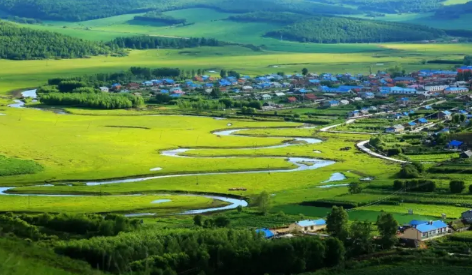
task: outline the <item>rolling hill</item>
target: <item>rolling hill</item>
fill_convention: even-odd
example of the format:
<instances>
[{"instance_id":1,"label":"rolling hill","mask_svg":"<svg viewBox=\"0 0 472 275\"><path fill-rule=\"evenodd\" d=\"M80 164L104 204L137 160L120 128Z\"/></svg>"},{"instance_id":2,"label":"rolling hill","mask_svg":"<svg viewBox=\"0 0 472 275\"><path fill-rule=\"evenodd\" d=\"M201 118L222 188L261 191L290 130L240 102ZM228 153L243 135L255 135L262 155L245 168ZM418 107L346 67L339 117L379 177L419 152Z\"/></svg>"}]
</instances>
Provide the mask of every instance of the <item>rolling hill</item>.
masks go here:
<instances>
[{"instance_id":1,"label":"rolling hill","mask_svg":"<svg viewBox=\"0 0 472 275\"><path fill-rule=\"evenodd\" d=\"M93 55L110 54L111 50L107 47L99 43L87 41L47 31L39 31L17 26L17 25L0 20L0 58L17 60L30 59L65 58L79 58Z\"/></svg>"}]
</instances>

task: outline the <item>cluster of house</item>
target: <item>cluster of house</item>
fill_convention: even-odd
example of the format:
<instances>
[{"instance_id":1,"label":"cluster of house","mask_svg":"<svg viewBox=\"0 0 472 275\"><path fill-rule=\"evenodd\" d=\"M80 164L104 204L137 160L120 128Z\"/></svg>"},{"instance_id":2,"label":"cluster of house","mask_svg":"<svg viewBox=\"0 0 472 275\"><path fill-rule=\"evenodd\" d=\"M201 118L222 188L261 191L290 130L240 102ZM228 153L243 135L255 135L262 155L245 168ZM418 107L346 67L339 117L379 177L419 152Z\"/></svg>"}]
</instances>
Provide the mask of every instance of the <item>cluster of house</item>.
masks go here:
<instances>
[{"instance_id":1,"label":"cluster of house","mask_svg":"<svg viewBox=\"0 0 472 275\"><path fill-rule=\"evenodd\" d=\"M403 124L397 124L386 128L385 131L387 133L402 133L407 130L414 130L418 128L426 125L430 123L427 118L422 117L415 120L407 122ZM472 115L468 111L462 110L454 110L450 111L444 110L428 116L431 118L448 121L452 119L453 115L457 114L464 115L466 119L465 123L469 123L470 119L472 119ZM407 112L401 112L393 114L393 118L400 119L405 117L409 117L409 115L415 112L411 110ZM430 110L434 109L428 105L419 109Z\"/></svg>"},{"instance_id":2,"label":"cluster of house","mask_svg":"<svg viewBox=\"0 0 472 275\"><path fill-rule=\"evenodd\" d=\"M325 107L334 107L368 99L387 97L391 95L413 95L426 98L447 94L468 93L471 83L463 81L456 81L457 71L421 70L405 77L391 77L386 71L367 75L359 74L353 75L348 73L344 74L332 74L328 73L318 74L310 73L306 75L298 74L288 75L270 74L252 78L248 76L230 76L223 78L214 78L208 75L196 76L191 80L180 81L179 83L172 79L158 79L146 81L139 83L130 83L123 85L116 83L108 87L99 88L104 92L112 91L117 92L129 92L140 89L150 89L155 92L166 93L174 97L179 97L186 93L190 93L196 89L203 90L209 93L216 87L222 92L230 92L238 94L252 93L257 91L256 99L267 101L282 97L289 103L295 103L299 101L321 101ZM349 96L349 99L335 100L328 97L338 97ZM327 97L317 98L313 93L324 93Z\"/></svg>"}]
</instances>

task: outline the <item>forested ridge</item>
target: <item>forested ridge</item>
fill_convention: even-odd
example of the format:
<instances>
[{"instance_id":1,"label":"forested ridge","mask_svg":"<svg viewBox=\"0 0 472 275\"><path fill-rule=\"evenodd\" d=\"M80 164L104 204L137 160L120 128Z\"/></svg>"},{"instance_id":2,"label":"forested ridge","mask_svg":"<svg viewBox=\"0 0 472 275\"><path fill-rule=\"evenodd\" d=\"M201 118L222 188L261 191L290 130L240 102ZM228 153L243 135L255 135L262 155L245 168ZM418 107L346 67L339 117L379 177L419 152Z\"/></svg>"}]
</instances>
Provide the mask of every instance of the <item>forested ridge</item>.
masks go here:
<instances>
[{"instance_id":1,"label":"forested ridge","mask_svg":"<svg viewBox=\"0 0 472 275\"><path fill-rule=\"evenodd\" d=\"M276 31L268 32L266 36L278 38L283 37L284 39L303 42L328 43L356 43L379 42L410 41L415 41L436 39L445 35L445 31L424 26L410 24L391 22L376 21L339 17L317 16L307 20L296 22L281 29Z\"/></svg>"},{"instance_id":2,"label":"forested ridge","mask_svg":"<svg viewBox=\"0 0 472 275\"><path fill-rule=\"evenodd\" d=\"M187 8L206 7L228 12L242 13L256 11L275 11L282 12L286 11L299 12L307 14L360 14L361 12L356 9L335 5L315 3L299 0L196 0L192 1L186 0L176 0L172 1L162 0L103 0L99 1L93 0L64 0L60 1L50 0L2 0L0 3L0 10L3 10L13 15L30 18L50 20L81 21L108 17L116 15L134 13L154 11L159 12Z\"/></svg>"},{"instance_id":3,"label":"forested ridge","mask_svg":"<svg viewBox=\"0 0 472 275\"><path fill-rule=\"evenodd\" d=\"M443 19L451 19L458 18L464 15L468 14L468 16L472 16L472 1L469 2L464 4L453 5L449 6L445 6L441 8L436 11L435 17Z\"/></svg>"},{"instance_id":4,"label":"forested ridge","mask_svg":"<svg viewBox=\"0 0 472 275\"><path fill-rule=\"evenodd\" d=\"M175 48L179 49L186 48L191 48L203 46L221 46L227 44L216 39L206 38L172 38L149 36L135 36L133 37L123 37L117 38L107 44L113 47L136 49L145 49L168 48Z\"/></svg>"},{"instance_id":5,"label":"forested ridge","mask_svg":"<svg viewBox=\"0 0 472 275\"><path fill-rule=\"evenodd\" d=\"M8 22L0 21L0 58L18 60L30 59L65 58L79 58L89 56L105 54L111 54L110 48L100 43L83 40L52 32L35 30L18 26Z\"/></svg>"},{"instance_id":6,"label":"forested ridge","mask_svg":"<svg viewBox=\"0 0 472 275\"><path fill-rule=\"evenodd\" d=\"M367 11L372 11L392 14L399 13L411 13L428 12L433 11L441 7L444 0L317 0L317 1L330 4L345 4L357 6L360 10Z\"/></svg>"}]
</instances>

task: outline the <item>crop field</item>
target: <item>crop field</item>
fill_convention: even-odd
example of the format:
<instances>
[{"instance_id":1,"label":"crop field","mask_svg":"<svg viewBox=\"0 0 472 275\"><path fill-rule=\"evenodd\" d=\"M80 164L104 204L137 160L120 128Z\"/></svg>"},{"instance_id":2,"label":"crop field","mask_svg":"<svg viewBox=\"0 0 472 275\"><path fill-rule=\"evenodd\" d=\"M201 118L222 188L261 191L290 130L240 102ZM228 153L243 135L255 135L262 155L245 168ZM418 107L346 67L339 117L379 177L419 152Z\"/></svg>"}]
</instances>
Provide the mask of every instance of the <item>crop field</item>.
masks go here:
<instances>
[{"instance_id":1,"label":"crop field","mask_svg":"<svg viewBox=\"0 0 472 275\"><path fill-rule=\"evenodd\" d=\"M302 214L307 217L314 218L326 217L326 216L331 210L330 208L316 207L290 204L288 205L284 205L276 206L271 210L275 213L281 211L287 214L294 215ZM377 218L380 214L380 211L374 210L375 211L369 210L359 209L361 210L349 211L349 220L354 221L356 220L361 221L366 221L375 222ZM429 220L434 218L433 216L417 214L411 215L401 213L391 212L395 219L401 224L407 223L413 219L422 220Z\"/></svg>"},{"instance_id":2,"label":"crop field","mask_svg":"<svg viewBox=\"0 0 472 275\"><path fill-rule=\"evenodd\" d=\"M434 154L414 155L406 155L404 156L410 160L410 161L429 162L441 162L445 161L459 157L459 153L453 153L449 154Z\"/></svg>"},{"instance_id":3,"label":"crop field","mask_svg":"<svg viewBox=\"0 0 472 275\"><path fill-rule=\"evenodd\" d=\"M472 48L471 44L431 45L393 44L370 44L314 45L319 51L315 49L309 53L295 53L266 51L256 52L246 48L236 46L218 47L220 48L203 47L195 49L177 50L135 50L125 57L108 57L102 56L85 59L61 60L34 60L22 61L0 60L0 66L9 69L0 71L0 94L19 88L32 87L44 84L48 78L83 75L92 72L97 73L114 72L126 69L132 66L159 67L179 67L183 69L197 69L218 70L223 68L235 70L244 74L254 75L282 71L288 73L299 72L305 67L314 72L348 72L353 73L368 72L370 67L381 70L388 68L396 64L402 64L406 70L413 70L423 68L422 61L426 59L460 59ZM348 50L367 46L371 51L355 52ZM432 64L427 67L436 68L442 68L442 65Z\"/></svg>"}]
</instances>

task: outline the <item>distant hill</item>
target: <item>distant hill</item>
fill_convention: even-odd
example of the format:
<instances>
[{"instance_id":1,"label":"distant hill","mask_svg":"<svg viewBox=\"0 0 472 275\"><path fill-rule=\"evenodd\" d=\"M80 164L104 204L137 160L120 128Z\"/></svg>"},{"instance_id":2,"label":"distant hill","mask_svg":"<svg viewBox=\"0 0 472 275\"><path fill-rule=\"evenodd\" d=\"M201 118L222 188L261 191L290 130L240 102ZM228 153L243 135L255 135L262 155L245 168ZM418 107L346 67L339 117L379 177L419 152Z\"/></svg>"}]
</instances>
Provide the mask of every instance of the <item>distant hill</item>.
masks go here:
<instances>
[{"instance_id":1,"label":"distant hill","mask_svg":"<svg viewBox=\"0 0 472 275\"><path fill-rule=\"evenodd\" d=\"M472 17L472 1L464 4L453 5L449 6L445 6L437 10L435 16L436 18L445 19L455 19L467 14Z\"/></svg>"},{"instance_id":2,"label":"distant hill","mask_svg":"<svg viewBox=\"0 0 472 275\"><path fill-rule=\"evenodd\" d=\"M32 30L28 28L20 27L14 24L0 20L0 58L17 60L32 59L63 58L77 58L95 55L106 54L112 53L109 48L101 44L67 36L61 34L45 31Z\"/></svg>"},{"instance_id":3,"label":"distant hill","mask_svg":"<svg viewBox=\"0 0 472 275\"><path fill-rule=\"evenodd\" d=\"M337 4L341 5L344 4L348 5L357 6L360 10L365 11L371 11L385 13L389 14L406 13L413 13L430 12L442 7L442 3L446 0L315 0L324 3Z\"/></svg>"},{"instance_id":4,"label":"distant hill","mask_svg":"<svg viewBox=\"0 0 472 275\"><path fill-rule=\"evenodd\" d=\"M296 22L279 30L267 33L266 36L277 38L283 37L283 39L304 42L327 43L353 43L384 42L413 41L428 40L436 39L446 35L445 31L424 26L392 22L376 21L351 18L320 16L316 16L308 19Z\"/></svg>"},{"instance_id":5,"label":"distant hill","mask_svg":"<svg viewBox=\"0 0 472 275\"><path fill-rule=\"evenodd\" d=\"M309 14L360 14L362 11L348 7L343 7L336 5L317 3L301 0L174 0L172 1L166 0L63 0L59 1L55 0L0 0L0 9L12 15L28 18L47 20L81 21L100 18L108 17L116 15L143 12L154 10L159 12L180 9L202 7L212 8L228 12L243 13L255 11L294 11Z\"/></svg>"}]
</instances>

